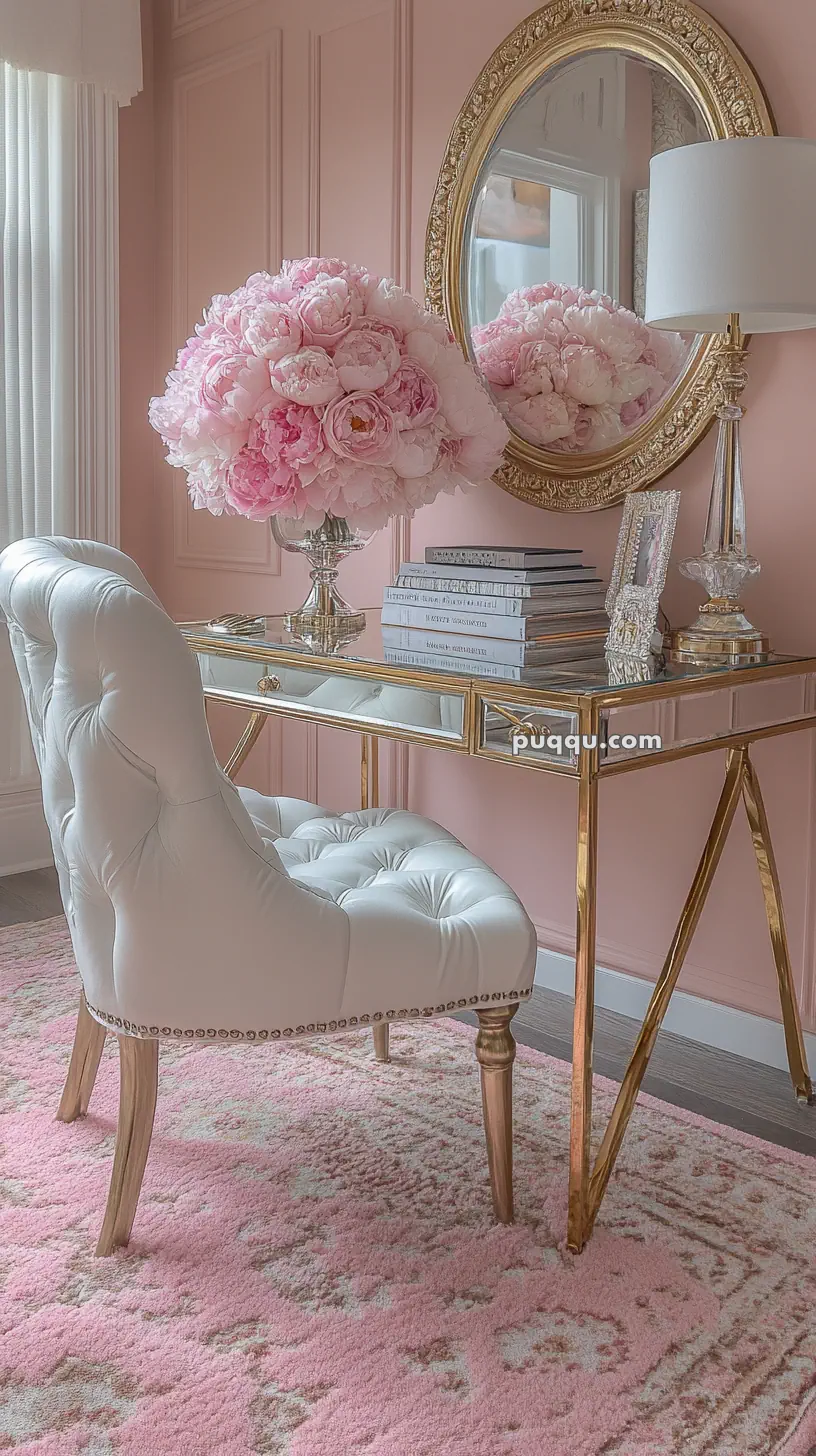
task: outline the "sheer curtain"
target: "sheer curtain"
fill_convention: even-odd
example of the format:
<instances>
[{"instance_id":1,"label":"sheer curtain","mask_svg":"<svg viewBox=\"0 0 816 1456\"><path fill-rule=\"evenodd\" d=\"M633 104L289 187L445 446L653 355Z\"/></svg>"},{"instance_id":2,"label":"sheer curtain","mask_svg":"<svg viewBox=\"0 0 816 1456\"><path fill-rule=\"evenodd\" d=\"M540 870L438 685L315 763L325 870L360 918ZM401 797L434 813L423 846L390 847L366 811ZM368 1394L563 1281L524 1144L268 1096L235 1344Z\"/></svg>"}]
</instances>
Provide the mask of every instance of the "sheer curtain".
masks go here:
<instances>
[{"instance_id":1,"label":"sheer curtain","mask_svg":"<svg viewBox=\"0 0 816 1456\"><path fill-rule=\"evenodd\" d=\"M96 88L64 77L18 70L3 61L0 65L0 222L3 239L3 265L0 289L0 402L4 439L0 461L0 547L21 535L50 533L83 534L114 541L117 528L118 429L117 103Z\"/></svg>"},{"instance_id":2,"label":"sheer curtain","mask_svg":"<svg viewBox=\"0 0 816 1456\"><path fill-rule=\"evenodd\" d=\"M116 98L95 85L62 76L19 70L0 60L0 230L4 247L0 275L0 548L24 535L59 533L116 542L118 528L118 106ZM0 875L48 863L50 848L42 814L39 783L5 629L0 625Z\"/></svg>"}]
</instances>

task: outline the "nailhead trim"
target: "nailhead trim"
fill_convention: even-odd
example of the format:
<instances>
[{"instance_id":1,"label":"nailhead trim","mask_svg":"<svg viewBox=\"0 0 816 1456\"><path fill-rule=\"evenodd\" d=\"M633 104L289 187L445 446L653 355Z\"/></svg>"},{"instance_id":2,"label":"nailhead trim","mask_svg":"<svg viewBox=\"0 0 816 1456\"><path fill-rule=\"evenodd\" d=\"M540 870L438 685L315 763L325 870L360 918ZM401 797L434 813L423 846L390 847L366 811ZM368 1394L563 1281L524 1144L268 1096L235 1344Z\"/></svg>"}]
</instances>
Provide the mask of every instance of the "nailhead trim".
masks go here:
<instances>
[{"instance_id":1,"label":"nailhead trim","mask_svg":"<svg viewBox=\"0 0 816 1456\"><path fill-rule=\"evenodd\" d=\"M432 1006L387 1011L298 1026L294 1028L249 1030L203 1028L185 1029L142 1025L104 1012L88 1004L88 1009L94 1018L103 1025L137 1038L148 1039L160 1038L182 1040L262 1042L269 1040L292 1039L317 1033L331 1033L384 1022L424 1019L488 1003L512 1004L529 998L533 992L531 988L523 991L485 993Z\"/></svg>"}]
</instances>

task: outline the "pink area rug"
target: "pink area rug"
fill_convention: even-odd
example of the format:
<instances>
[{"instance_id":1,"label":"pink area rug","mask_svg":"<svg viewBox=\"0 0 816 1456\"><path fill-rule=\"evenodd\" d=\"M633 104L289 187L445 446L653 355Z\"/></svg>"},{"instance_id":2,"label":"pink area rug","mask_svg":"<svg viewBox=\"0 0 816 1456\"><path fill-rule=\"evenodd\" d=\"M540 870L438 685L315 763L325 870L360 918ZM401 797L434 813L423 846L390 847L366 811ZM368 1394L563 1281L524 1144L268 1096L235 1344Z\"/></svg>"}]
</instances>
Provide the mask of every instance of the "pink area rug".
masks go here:
<instances>
[{"instance_id":1,"label":"pink area rug","mask_svg":"<svg viewBox=\"0 0 816 1456\"><path fill-rule=\"evenodd\" d=\"M492 1226L471 1031L449 1022L394 1029L392 1065L378 1066L363 1035L276 1047L163 1048L157 1124L132 1246L108 1261L93 1258L111 1165L117 1096L117 1061L110 1038L88 1119L66 1127L53 1118L67 1064L78 986L65 927L57 921L0 932L3 1014L0 1191L0 1449L32 1456L249 1456L506 1456L697 1456L812 1455L816 1442L813 1163L646 1099L637 1112L594 1239L580 1260L563 1250L568 1134L568 1068L520 1048L516 1078L518 1222L511 1230ZM598 1111L609 1111L610 1088L602 1085Z\"/></svg>"}]
</instances>

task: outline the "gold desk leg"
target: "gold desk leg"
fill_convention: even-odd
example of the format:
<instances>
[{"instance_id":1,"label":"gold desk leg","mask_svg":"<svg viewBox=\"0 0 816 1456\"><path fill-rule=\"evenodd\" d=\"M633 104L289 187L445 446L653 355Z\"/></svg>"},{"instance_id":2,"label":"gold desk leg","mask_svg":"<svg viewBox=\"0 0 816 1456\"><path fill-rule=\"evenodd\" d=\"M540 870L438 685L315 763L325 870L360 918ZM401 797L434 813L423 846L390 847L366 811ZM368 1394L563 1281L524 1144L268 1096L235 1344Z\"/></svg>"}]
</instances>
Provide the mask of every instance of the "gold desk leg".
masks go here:
<instances>
[{"instance_id":1,"label":"gold desk leg","mask_svg":"<svg viewBox=\"0 0 816 1456\"><path fill-rule=\"evenodd\" d=\"M260 736L268 715L260 710L251 714L246 727L238 743L230 756L224 769L227 778L234 780ZM281 687L279 678L266 672L257 685L258 692L262 694L273 693Z\"/></svg>"},{"instance_id":2,"label":"gold desk leg","mask_svg":"<svg viewBox=\"0 0 816 1456\"><path fill-rule=\"evenodd\" d=\"M378 740L374 735L361 734L361 775L360 798L362 811L379 805L379 781ZM372 1028L375 1056L378 1061L386 1063L390 1061L390 1028L387 1022L377 1024Z\"/></svg>"},{"instance_id":3,"label":"gold desk leg","mask_svg":"<svg viewBox=\"0 0 816 1456\"><path fill-rule=\"evenodd\" d=\"M588 754L582 755L579 788L577 874L577 926L570 1140L570 1157L567 1242L570 1249L580 1253L587 1236L592 1102L594 1007L598 827L598 781Z\"/></svg>"},{"instance_id":4,"label":"gold desk leg","mask_svg":"<svg viewBox=\"0 0 816 1456\"><path fill-rule=\"evenodd\" d=\"M227 777L233 780L243 765L262 732L267 716L264 712L253 712L243 733L225 766L224 771Z\"/></svg>"},{"instance_id":5,"label":"gold desk leg","mask_svg":"<svg viewBox=\"0 0 816 1456\"><path fill-rule=\"evenodd\" d=\"M104 1045L106 1034L105 1028L94 1019L88 1011L85 996L83 991L80 996L80 1003L70 1064L57 1115L58 1120L68 1123L87 1113Z\"/></svg>"},{"instance_id":6,"label":"gold desk leg","mask_svg":"<svg viewBox=\"0 0 816 1456\"><path fill-rule=\"evenodd\" d=\"M729 752L725 781L706 844L662 970L657 982L603 1138L589 1184L588 1216L584 1231L584 1242L591 1231L630 1119L655 1042L688 949L701 915L732 824L742 789L748 760L746 747Z\"/></svg>"},{"instance_id":7,"label":"gold desk leg","mask_svg":"<svg viewBox=\"0 0 816 1456\"><path fill-rule=\"evenodd\" d=\"M366 734L361 734L361 776L360 799L361 809L365 810L371 807L379 807L379 742L377 736Z\"/></svg>"},{"instance_id":8,"label":"gold desk leg","mask_svg":"<svg viewBox=\"0 0 816 1456\"><path fill-rule=\"evenodd\" d=\"M139 1197L151 1139L157 1095L158 1065L158 1041L125 1036L118 1036L120 1059L120 1099L113 1169L104 1220L96 1251L96 1256L108 1256L117 1247L126 1246L129 1241Z\"/></svg>"},{"instance_id":9,"label":"gold desk leg","mask_svg":"<svg viewBox=\"0 0 816 1456\"><path fill-rule=\"evenodd\" d=\"M479 1027L476 1039L476 1055L480 1066L483 1114L494 1215L497 1221L504 1224L512 1223L514 1215L512 1127L512 1068L517 1048L510 1027L510 1021L518 1009L517 1005L477 1011Z\"/></svg>"},{"instance_id":10,"label":"gold desk leg","mask_svg":"<svg viewBox=\"0 0 816 1456\"><path fill-rule=\"evenodd\" d=\"M809 1073L799 1010L791 965L779 878L767 817L756 771L750 759L746 759L743 781L743 797L751 831L765 903L766 914L777 972L784 1030L790 1073L798 1102L807 1105L816 1101Z\"/></svg>"}]
</instances>

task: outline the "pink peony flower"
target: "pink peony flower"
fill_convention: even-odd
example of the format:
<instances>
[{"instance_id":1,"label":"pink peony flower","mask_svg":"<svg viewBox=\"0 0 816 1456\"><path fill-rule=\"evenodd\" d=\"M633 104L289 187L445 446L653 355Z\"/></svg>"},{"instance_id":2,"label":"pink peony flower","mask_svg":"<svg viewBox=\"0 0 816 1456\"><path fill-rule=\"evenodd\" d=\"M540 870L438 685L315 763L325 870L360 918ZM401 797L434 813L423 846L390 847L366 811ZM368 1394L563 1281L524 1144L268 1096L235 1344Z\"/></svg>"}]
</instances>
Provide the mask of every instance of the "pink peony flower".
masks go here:
<instances>
[{"instance_id":1,"label":"pink peony flower","mask_svg":"<svg viewBox=\"0 0 816 1456\"><path fill-rule=\"evenodd\" d=\"M263 407L250 424L248 443L249 449L262 457L273 466L278 462L295 471L304 483L318 474L316 464L326 449L321 422L314 409L289 402L280 402Z\"/></svg>"},{"instance_id":2,"label":"pink peony flower","mask_svg":"<svg viewBox=\"0 0 816 1456\"><path fill-rule=\"evenodd\" d=\"M248 420L270 392L270 382L267 368L264 361L252 355L238 354L222 357L213 354L211 361L202 376L199 394L202 410L224 415L228 412L240 420Z\"/></svg>"},{"instance_id":3,"label":"pink peony flower","mask_svg":"<svg viewBox=\"0 0 816 1456\"><path fill-rule=\"evenodd\" d=\"M310 346L271 364L270 375L272 388L280 395L296 403L314 406L327 405L343 393L334 364L326 350Z\"/></svg>"},{"instance_id":4,"label":"pink peony flower","mask_svg":"<svg viewBox=\"0 0 816 1456\"><path fill-rule=\"evenodd\" d=\"M400 350L392 335L388 332L354 327L334 349L333 360L341 386L346 392L375 391L387 384L400 366Z\"/></svg>"},{"instance_id":5,"label":"pink peony flower","mask_svg":"<svg viewBox=\"0 0 816 1456\"><path fill-rule=\"evenodd\" d=\"M299 292L319 277L330 278L343 278L357 280L367 276L362 268L347 265L339 259L324 257L316 257L285 261L282 266L281 275L295 292Z\"/></svg>"},{"instance_id":6,"label":"pink peony flower","mask_svg":"<svg viewBox=\"0 0 816 1456\"><path fill-rule=\"evenodd\" d=\"M402 430L398 433L393 465L397 474L405 479L425 476L435 467L439 453L440 439L440 431L432 425L426 425L418 428Z\"/></svg>"},{"instance_id":7,"label":"pink peony flower","mask_svg":"<svg viewBox=\"0 0 816 1456\"><path fill-rule=\"evenodd\" d=\"M474 370L456 345L444 320L426 310L394 283L335 259L313 258L286 263L275 277L259 271L232 293L215 296L168 375L164 395L150 403L150 421L164 439L169 464L186 470L192 504L216 514L237 513L259 521L281 512L318 527L328 512L374 529L396 514L408 515L440 494L489 478L498 465L509 431Z\"/></svg>"},{"instance_id":8,"label":"pink peony flower","mask_svg":"<svg viewBox=\"0 0 816 1456\"><path fill-rule=\"evenodd\" d=\"M425 370L410 356L405 356L391 379L380 392L383 400L392 412L399 429L420 428L431 423L439 410L439 392L434 382Z\"/></svg>"},{"instance_id":9,"label":"pink peony flower","mask_svg":"<svg viewBox=\"0 0 816 1456\"><path fill-rule=\"evenodd\" d=\"M387 466L393 461L397 432L393 414L377 395L360 391L340 398L325 411L322 422L326 442L336 455L359 464L367 463Z\"/></svg>"},{"instance_id":10,"label":"pink peony flower","mask_svg":"<svg viewBox=\"0 0 816 1456\"><path fill-rule=\"evenodd\" d=\"M227 468L226 499L235 511L253 520L264 521L274 514L278 514L291 504L297 493L297 475L292 469L281 463L274 469L260 452L244 447Z\"/></svg>"},{"instance_id":11,"label":"pink peony flower","mask_svg":"<svg viewBox=\"0 0 816 1456\"><path fill-rule=\"evenodd\" d=\"M253 353L274 362L299 350L303 340L303 331L299 320L288 304L271 301L264 301L247 307L242 313L242 327L244 340Z\"/></svg>"},{"instance_id":12,"label":"pink peony flower","mask_svg":"<svg viewBox=\"0 0 816 1456\"><path fill-rule=\"evenodd\" d=\"M294 305L296 313L302 327L304 344L331 349L350 329L354 321L362 312L362 301L347 279L341 277L329 278L318 277L314 282L307 284L298 297Z\"/></svg>"}]
</instances>

